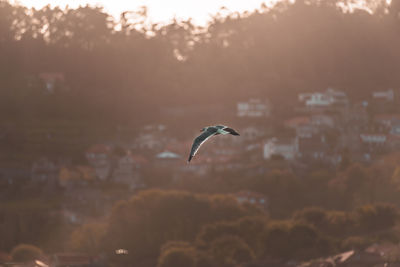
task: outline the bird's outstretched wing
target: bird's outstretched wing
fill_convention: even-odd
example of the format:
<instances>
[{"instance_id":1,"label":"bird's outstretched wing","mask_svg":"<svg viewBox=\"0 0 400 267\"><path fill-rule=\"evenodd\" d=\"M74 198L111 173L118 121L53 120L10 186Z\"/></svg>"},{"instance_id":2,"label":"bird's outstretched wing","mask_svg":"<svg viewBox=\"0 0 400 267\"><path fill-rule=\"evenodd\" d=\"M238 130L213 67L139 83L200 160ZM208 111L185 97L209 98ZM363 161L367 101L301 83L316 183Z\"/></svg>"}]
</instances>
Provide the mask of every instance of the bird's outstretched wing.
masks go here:
<instances>
[{"instance_id":1,"label":"bird's outstretched wing","mask_svg":"<svg viewBox=\"0 0 400 267\"><path fill-rule=\"evenodd\" d=\"M193 157L197 152L201 145L209 138L217 133L217 129L215 128L209 128L197 137L195 139L193 143L189 157L188 162L190 162Z\"/></svg>"}]
</instances>

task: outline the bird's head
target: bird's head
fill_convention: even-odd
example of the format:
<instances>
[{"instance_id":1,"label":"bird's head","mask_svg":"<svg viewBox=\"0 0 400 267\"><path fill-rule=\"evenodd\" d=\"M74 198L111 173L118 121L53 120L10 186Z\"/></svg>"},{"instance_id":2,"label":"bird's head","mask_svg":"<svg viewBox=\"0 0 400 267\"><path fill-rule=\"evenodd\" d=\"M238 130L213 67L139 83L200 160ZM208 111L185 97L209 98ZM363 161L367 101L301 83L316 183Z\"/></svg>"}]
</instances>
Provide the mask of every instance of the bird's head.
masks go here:
<instances>
[{"instance_id":1,"label":"bird's head","mask_svg":"<svg viewBox=\"0 0 400 267\"><path fill-rule=\"evenodd\" d=\"M199 131L201 132L205 131L205 128L204 128Z\"/></svg>"}]
</instances>

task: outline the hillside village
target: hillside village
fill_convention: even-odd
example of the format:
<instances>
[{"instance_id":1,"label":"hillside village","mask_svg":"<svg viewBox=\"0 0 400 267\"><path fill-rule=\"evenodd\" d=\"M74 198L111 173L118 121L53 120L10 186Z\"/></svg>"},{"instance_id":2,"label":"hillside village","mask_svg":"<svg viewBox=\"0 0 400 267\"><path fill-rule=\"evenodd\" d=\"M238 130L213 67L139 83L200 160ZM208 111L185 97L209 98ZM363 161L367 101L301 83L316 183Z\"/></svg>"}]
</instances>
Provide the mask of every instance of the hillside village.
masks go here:
<instances>
[{"instance_id":1,"label":"hillside village","mask_svg":"<svg viewBox=\"0 0 400 267\"><path fill-rule=\"evenodd\" d=\"M392 89L374 92L370 97L362 101L354 102L342 91L331 88L317 92L298 93L297 105L292 108L292 112L282 119L274 114L274 106L268 99L252 98L238 102L234 110L228 111L236 114L235 126L240 133L241 137L229 136L221 136L211 139L204 145L191 163L187 164L187 156L194 137L199 133L193 129L193 134L185 139L173 137L166 124L153 124L142 127L130 141L110 140L100 143L94 143L86 148L83 156L87 164L74 164L72 160L67 158L49 158L43 157L33 160L30 168L0 168L3 183L13 184L18 180L28 180L49 188L56 187L63 188L72 202L65 207L65 214L71 222L83 222L74 206L82 207L74 202L94 202L103 207L106 202L111 209L111 199L104 199L104 195L89 186L95 182L105 182L123 186L133 192L154 186L147 184L148 176L160 174L170 175L172 180L180 180L189 177L201 178L214 173L229 171L239 172L248 177L257 174L264 174L270 171L267 163L272 160L281 158L293 172L300 174L308 171L313 162L335 169L349 161L369 164L378 160L383 155L400 150L400 105L399 92ZM49 132L47 140L52 141L53 138Z\"/></svg>"},{"instance_id":2,"label":"hillside village","mask_svg":"<svg viewBox=\"0 0 400 267\"><path fill-rule=\"evenodd\" d=\"M24 181L43 187L43 193L58 192L63 196L61 206L53 211L60 215L67 224L78 226L110 214L112 207L115 202L144 189L157 187L165 183L161 180L152 181L149 177L159 177L178 183L187 179L203 179L207 176L230 173L240 173L244 178L267 174L273 169L271 162L279 161L300 177L304 174L309 173L316 164L332 170L340 168L347 162L357 162L367 166L377 161L383 156L400 150L400 117L398 92L391 89L374 92L369 98L359 102L354 102L342 91L331 88L318 92L298 93L297 104L286 117L280 120L275 117L274 106L268 99L252 98L237 103L234 112L241 137L227 136L213 138L204 145L191 163L187 163L187 155L196 132L184 139L174 137L165 124L153 124L142 127L131 141L122 141L117 137L113 140L95 143L86 148L83 155L84 161L77 164L72 159L43 157L35 159L29 168L0 168L2 184L12 185ZM377 263L386 261L375 252L352 251L345 254L306 263L300 266L351 266L345 262L372 257L376 257ZM270 203L268 195L246 190L240 190L232 194L239 203L252 203L268 213L274 203ZM70 253L71 264L79 264L90 260L85 256ZM48 141L53 138L49 132ZM331 265L333 258L337 265ZM398 250L396 246L390 253ZM358 253L363 256L352 256Z\"/></svg>"},{"instance_id":3,"label":"hillside village","mask_svg":"<svg viewBox=\"0 0 400 267\"><path fill-rule=\"evenodd\" d=\"M335 89L329 88L322 92L298 93L298 104L287 118L280 119L275 117L273 104L265 99L253 98L237 103L236 110L230 111L236 113L240 137L227 136L212 138L203 146L193 162L188 164L186 159L192 143L198 132L194 130L192 135L183 140L175 137L168 130L168 126L161 124L148 125L139 130L135 138L127 142L115 140L92 144L83 152L88 164L83 166L71 164L67 158L60 161L46 158L41 158L34 161L28 175L36 182L58 183L63 186L92 179L126 184L132 190L145 187L143 180L144 170L168 168L176 178L182 178L186 175L205 176L211 171L235 170L260 168L260 171L268 171L262 168L265 162L275 157L283 157L294 170L305 168L306 162L314 161L322 163L332 168L337 168L345 159L367 164L379 159L381 155L400 150L400 123L399 100L393 89L374 92L369 99L353 103L345 93Z\"/></svg>"}]
</instances>

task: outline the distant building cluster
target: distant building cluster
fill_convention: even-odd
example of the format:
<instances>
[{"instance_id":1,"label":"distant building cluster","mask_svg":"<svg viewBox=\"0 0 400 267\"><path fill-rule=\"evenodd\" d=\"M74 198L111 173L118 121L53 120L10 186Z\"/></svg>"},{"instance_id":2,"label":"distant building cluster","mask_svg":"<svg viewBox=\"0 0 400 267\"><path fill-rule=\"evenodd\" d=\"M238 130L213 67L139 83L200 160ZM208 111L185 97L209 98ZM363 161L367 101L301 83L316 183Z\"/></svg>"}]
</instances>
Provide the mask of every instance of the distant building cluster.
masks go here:
<instances>
[{"instance_id":1,"label":"distant building cluster","mask_svg":"<svg viewBox=\"0 0 400 267\"><path fill-rule=\"evenodd\" d=\"M168 126L159 124L144 126L132 141L125 143L94 144L86 149L85 156L89 166L73 166L66 164L60 164L44 159L36 160L32 166L32 180L40 182L52 181L63 186L92 179L103 181L112 181L126 185L133 190L146 186L142 179L144 171L167 169L176 178L183 177L189 174L202 177L211 171L242 170L254 165L262 166L264 161L279 157L293 163L314 160L324 162L334 167L341 163L345 150L355 161L370 162L380 155L400 149L400 111L392 107L398 107L398 92L393 89L373 92L369 98L353 103L345 92L331 87L323 91L298 93L297 104L293 106L292 113L277 120L270 100L258 98L245 99L237 103L235 112L238 120L241 137L236 139L229 136L219 137L211 140L205 145L189 165L186 161L193 138L199 133L193 130L193 136L184 140L179 140L168 133ZM49 82L63 78L56 75L41 75Z\"/></svg>"},{"instance_id":2,"label":"distant building cluster","mask_svg":"<svg viewBox=\"0 0 400 267\"><path fill-rule=\"evenodd\" d=\"M25 169L9 167L0 169L1 182L11 184L18 179L29 177L32 182L42 184L48 187L60 187L65 190L72 203L84 204L94 200L96 205L106 210L109 197L89 187L93 183L112 183L134 191L147 188L146 177L153 176L169 177L175 181L191 176L200 179L213 173L224 172L237 172L245 176L262 175L270 171L268 163L278 160L285 163L294 171L301 171L313 162L320 162L331 168L337 168L346 157L355 162L370 163L387 153L400 150L400 105L398 90L391 89L375 92L364 99L352 102L345 92L330 88L321 92L300 93L294 98L297 102L285 116L276 116L272 101L259 98L243 99L228 112L236 115L237 125L233 125L241 134L240 139L229 136L218 136L205 143L189 165L187 158L194 137L199 134L198 129L194 129L191 135L184 139L179 139L171 133L168 125L152 124L139 128L133 139L126 141L94 142L86 148L82 156L86 162L77 164L68 159L59 159L39 158L33 161L30 169ZM269 205L267 196L258 195L253 192L238 192L235 196L240 203L251 203L267 210ZM87 219L72 206L65 205L61 212L66 221L73 224L80 224ZM47 134L44 140L55 140L62 131L53 135ZM53 79L51 75L42 77L50 83ZM75 130L70 129L68 134L76 135ZM56 80L62 78L55 75ZM37 134L33 132L27 137Z\"/></svg>"}]
</instances>

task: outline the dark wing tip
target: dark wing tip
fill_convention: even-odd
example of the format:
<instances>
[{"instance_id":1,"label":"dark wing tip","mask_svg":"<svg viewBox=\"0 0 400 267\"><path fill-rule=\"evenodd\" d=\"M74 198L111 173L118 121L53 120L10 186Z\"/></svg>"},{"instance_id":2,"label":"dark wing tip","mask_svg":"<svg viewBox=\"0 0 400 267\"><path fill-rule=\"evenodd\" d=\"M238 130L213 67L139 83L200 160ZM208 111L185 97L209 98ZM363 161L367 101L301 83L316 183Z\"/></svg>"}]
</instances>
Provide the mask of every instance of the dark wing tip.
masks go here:
<instances>
[{"instance_id":1,"label":"dark wing tip","mask_svg":"<svg viewBox=\"0 0 400 267\"><path fill-rule=\"evenodd\" d=\"M190 162L193 157L191 154L188 159L189 164Z\"/></svg>"},{"instance_id":2,"label":"dark wing tip","mask_svg":"<svg viewBox=\"0 0 400 267\"><path fill-rule=\"evenodd\" d=\"M233 129L231 128L225 128L224 130L228 132L232 135L239 136L240 134Z\"/></svg>"}]
</instances>

